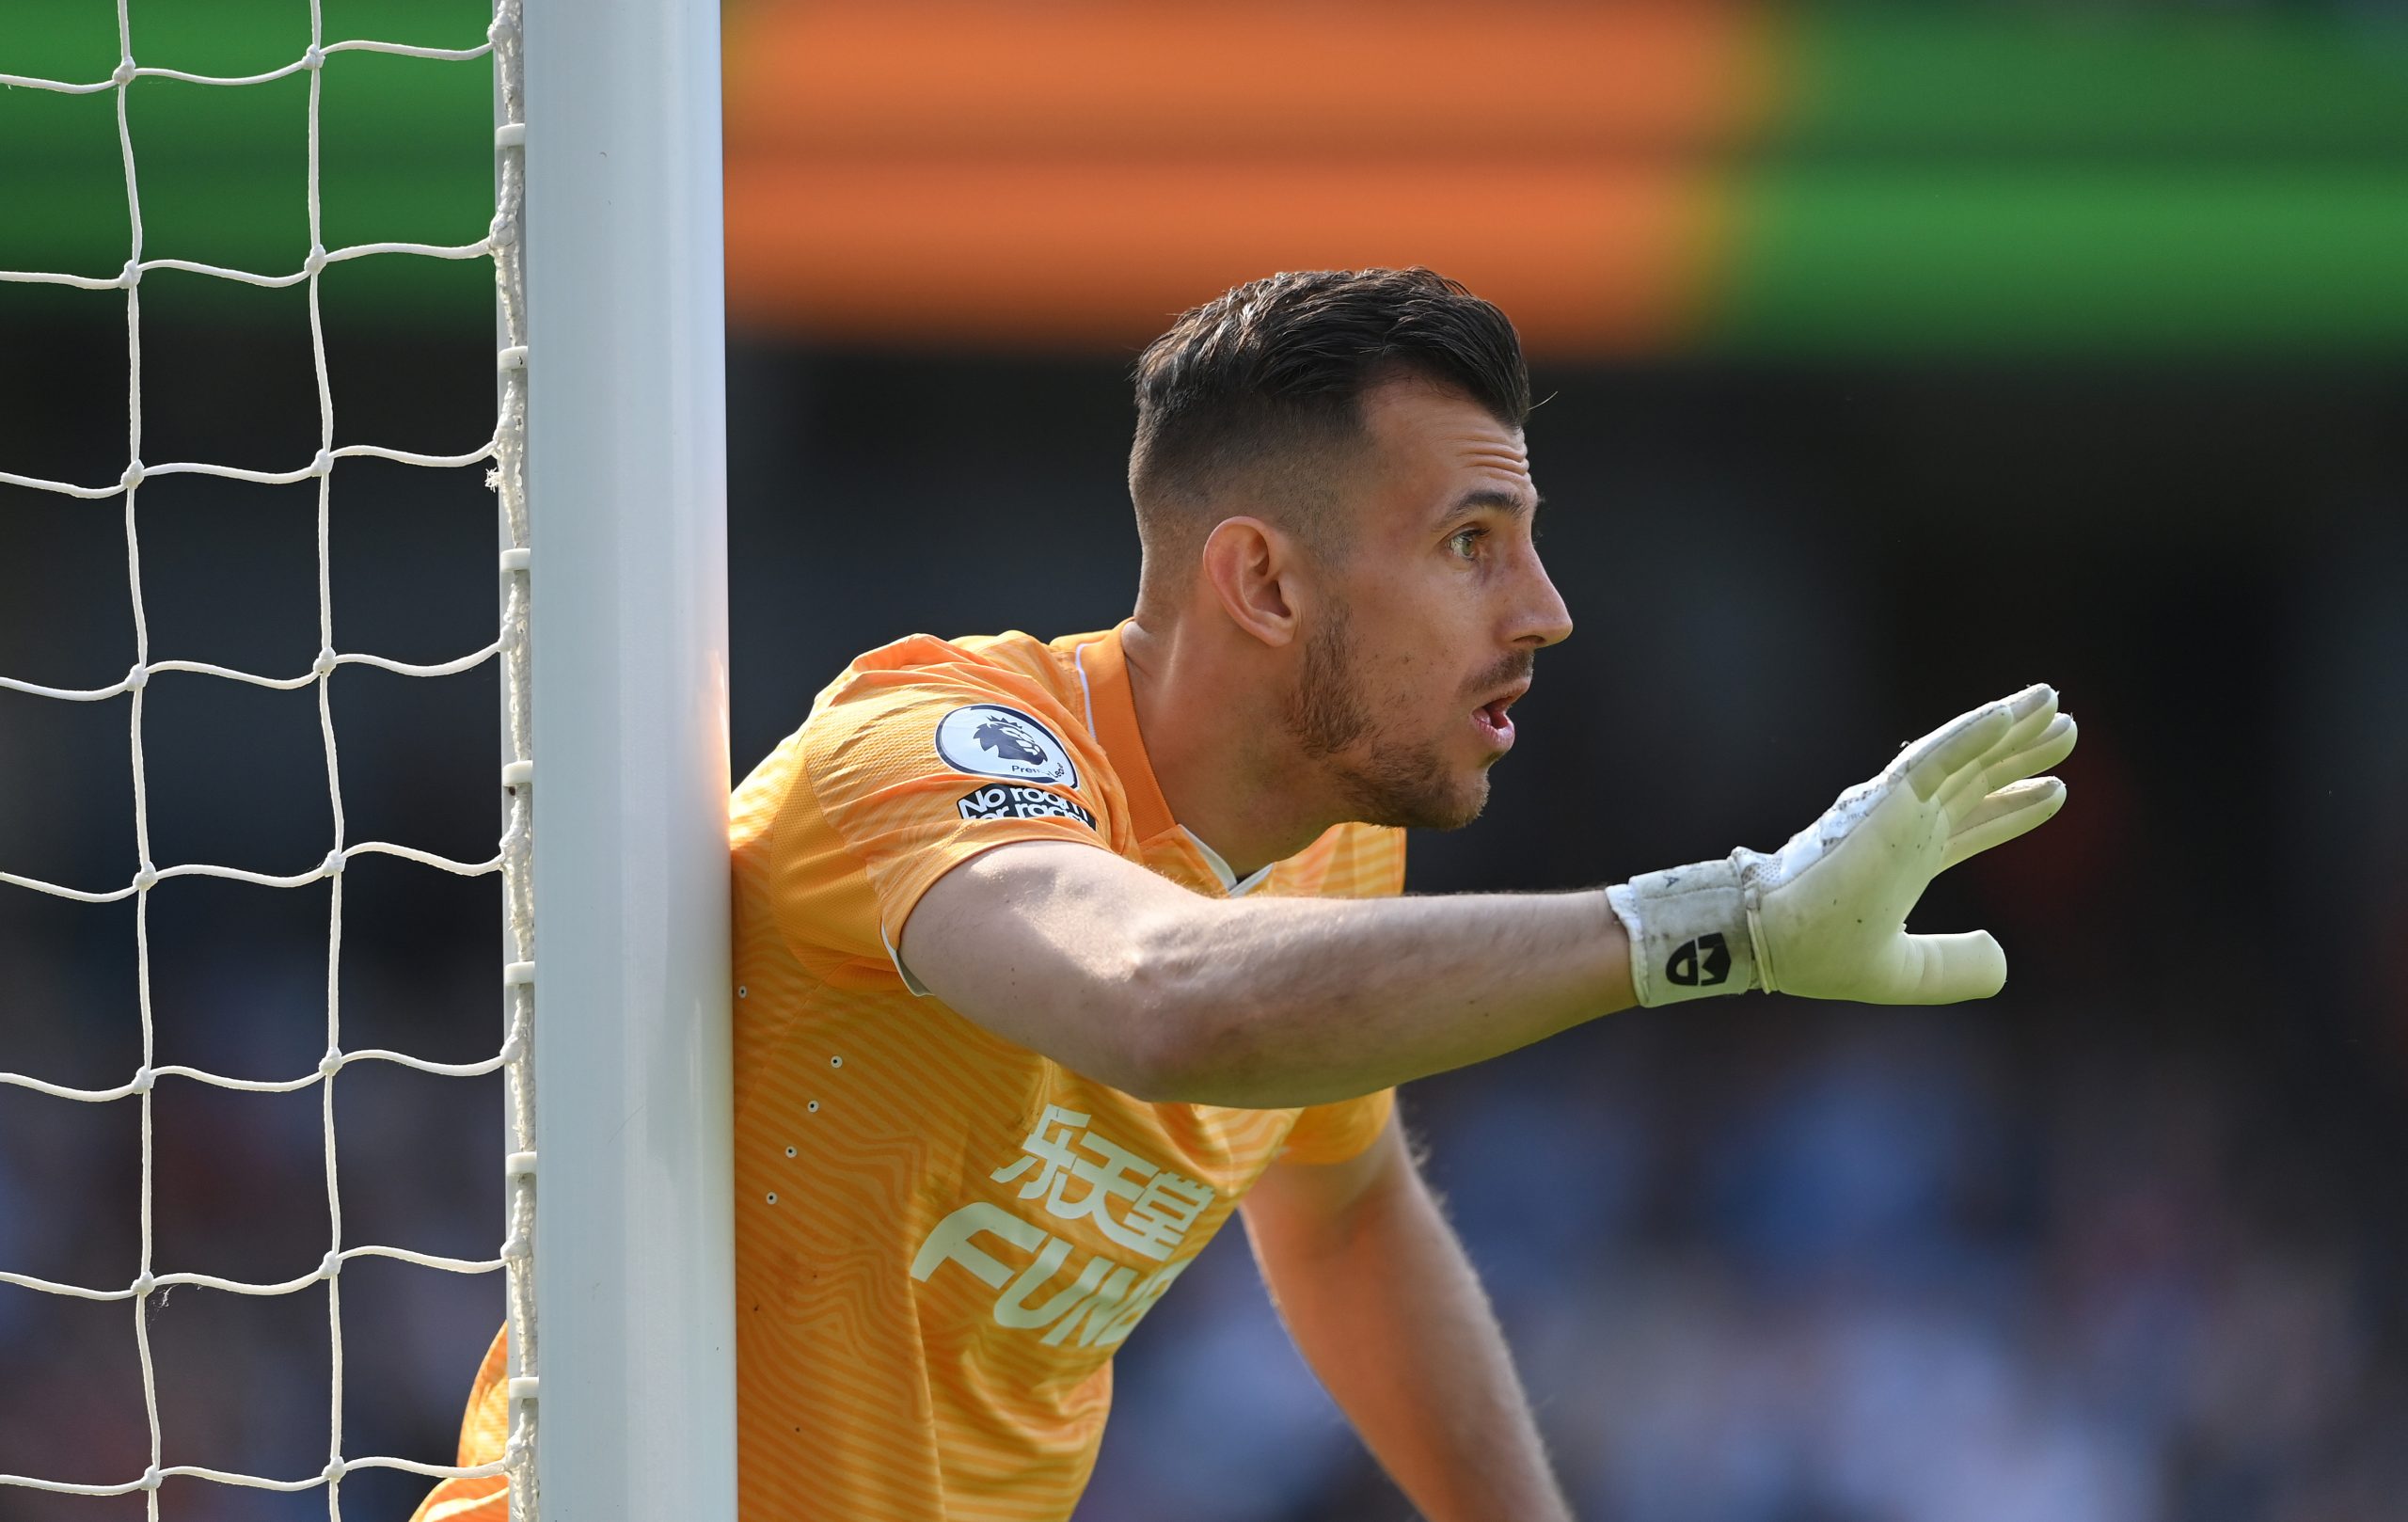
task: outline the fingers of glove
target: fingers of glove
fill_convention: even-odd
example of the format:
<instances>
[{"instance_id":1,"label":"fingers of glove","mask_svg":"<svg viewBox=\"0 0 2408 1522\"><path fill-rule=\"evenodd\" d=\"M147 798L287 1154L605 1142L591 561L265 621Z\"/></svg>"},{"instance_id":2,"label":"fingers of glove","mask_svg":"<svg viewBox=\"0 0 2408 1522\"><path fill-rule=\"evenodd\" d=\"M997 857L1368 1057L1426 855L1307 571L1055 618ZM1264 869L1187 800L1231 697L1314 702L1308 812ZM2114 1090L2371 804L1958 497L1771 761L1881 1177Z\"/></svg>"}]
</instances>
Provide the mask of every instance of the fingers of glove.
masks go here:
<instances>
[{"instance_id":1,"label":"fingers of glove","mask_svg":"<svg viewBox=\"0 0 2408 1522\"><path fill-rule=\"evenodd\" d=\"M1929 802L1952 776L1979 761L2011 727L2014 720L2006 703L2001 702L1967 713L1911 745L1893 766L1903 772L1919 800Z\"/></svg>"},{"instance_id":2,"label":"fingers of glove","mask_svg":"<svg viewBox=\"0 0 2408 1522\"><path fill-rule=\"evenodd\" d=\"M1978 805L1983 798L2010 785L2052 768L2070 754L2078 737L2078 727L2070 715L2053 713L2046 726L2020 744L2009 744L1980 766L1951 779L1943 790L1941 801L1953 816Z\"/></svg>"},{"instance_id":3,"label":"fingers of glove","mask_svg":"<svg viewBox=\"0 0 2408 1522\"><path fill-rule=\"evenodd\" d=\"M1941 1004L1991 996L2001 991L2006 979L2006 964L2002 947L1988 931L1976 931L1955 934L1904 936L1909 955L1906 964L1909 978L1899 992L1898 1003Z\"/></svg>"},{"instance_id":4,"label":"fingers of glove","mask_svg":"<svg viewBox=\"0 0 2408 1522\"><path fill-rule=\"evenodd\" d=\"M1973 764L1955 772L1941 785L1939 801L1954 815L2012 778L2004 775L1996 784L1988 780L1990 772L2003 767L2004 763L2036 742L2057 715L2054 690L2044 688L2029 690L2006 701L2015 719L2005 733ZM2036 706L2028 703L2036 691L2041 699Z\"/></svg>"},{"instance_id":5,"label":"fingers of glove","mask_svg":"<svg viewBox=\"0 0 2408 1522\"><path fill-rule=\"evenodd\" d=\"M2058 695L2053 689L2044 684L2038 684L2007 701L2014 720L2009 730L1984 758L1986 765L1994 765L2000 758L2013 754L2034 744L2053 721L2059 711Z\"/></svg>"},{"instance_id":6,"label":"fingers of glove","mask_svg":"<svg viewBox=\"0 0 2408 1522\"><path fill-rule=\"evenodd\" d=\"M2058 712L2036 740L2000 762L1994 763L1988 769L1988 786L1992 790L2054 768L2073 752L2078 740L2078 724L2071 715Z\"/></svg>"},{"instance_id":7,"label":"fingers of glove","mask_svg":"<svg viewBox=\"0 0 2408 1522\"><path fill-rule=\"evenodd\" d=\"M2055 816L2067 798L2064 783L2052 777L2020 780L1985 797L1955 826L1939 870L1944 871L1965 860L2022 834Z\"/></svg>"}]
</instances>

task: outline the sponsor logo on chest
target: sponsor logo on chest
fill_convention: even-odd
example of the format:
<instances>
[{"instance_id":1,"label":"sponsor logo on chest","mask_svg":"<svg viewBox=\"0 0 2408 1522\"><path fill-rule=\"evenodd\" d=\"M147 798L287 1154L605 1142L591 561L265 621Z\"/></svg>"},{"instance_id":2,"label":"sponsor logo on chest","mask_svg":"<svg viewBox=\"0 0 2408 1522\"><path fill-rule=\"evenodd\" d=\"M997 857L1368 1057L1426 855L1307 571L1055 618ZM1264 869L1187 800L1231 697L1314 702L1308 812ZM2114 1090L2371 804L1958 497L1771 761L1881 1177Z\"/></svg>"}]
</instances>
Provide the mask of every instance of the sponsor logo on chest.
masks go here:
<instances>
[{"instance_id":1,"label":"sponsor logo on chest","mask_svg":"<svg viewBox=\"0 0 2408 1522\"><path fill-rule=\"evenodd\" d=\"M911 1271L923 1283L950 1262L999 1292L990 1314L998 1325L1037 1333L1046 1345L1114 1346L1126 1339L1138 1321L1193 1260L1168 1260L1216 1197L1211 1186L1158 1166L1089 1129L1087 1115L1049 1104L1022 1146L1022 1154L989 1175L995 1183L1015 1184L1022 1210L1066 1223L1087 1222L1114 1246L1162 1266L1144 1273L1098 1251L1058 1285L1075 1245L1042 1225L990 1201L966 1204L940 1221L917 1250ZM983 1243L982 1238L1024 1260L1018 1271Z\"/></svg>"}]
</instances>

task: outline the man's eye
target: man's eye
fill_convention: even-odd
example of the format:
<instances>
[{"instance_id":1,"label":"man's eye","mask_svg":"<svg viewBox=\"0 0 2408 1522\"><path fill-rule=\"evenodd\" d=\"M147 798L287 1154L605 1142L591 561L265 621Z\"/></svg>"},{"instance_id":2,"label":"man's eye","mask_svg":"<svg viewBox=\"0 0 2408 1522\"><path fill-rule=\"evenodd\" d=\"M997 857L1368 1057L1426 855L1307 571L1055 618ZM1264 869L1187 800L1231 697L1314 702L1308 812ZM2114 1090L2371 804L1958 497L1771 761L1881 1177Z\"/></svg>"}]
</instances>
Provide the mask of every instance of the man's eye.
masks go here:
<instances>
[{"instance_id":1,"label":"man's eye","mask_svg":"<svg viewBox=\"0 0 2408 1522\"><path fill-rule=\"evenodd\" d=\"M1478 528L1466 528L1450 536L1449 543L1450 551L1468 561L1477 555L1480 541L1485 537L1485 531Z\"/></svg>"}]
</instances>

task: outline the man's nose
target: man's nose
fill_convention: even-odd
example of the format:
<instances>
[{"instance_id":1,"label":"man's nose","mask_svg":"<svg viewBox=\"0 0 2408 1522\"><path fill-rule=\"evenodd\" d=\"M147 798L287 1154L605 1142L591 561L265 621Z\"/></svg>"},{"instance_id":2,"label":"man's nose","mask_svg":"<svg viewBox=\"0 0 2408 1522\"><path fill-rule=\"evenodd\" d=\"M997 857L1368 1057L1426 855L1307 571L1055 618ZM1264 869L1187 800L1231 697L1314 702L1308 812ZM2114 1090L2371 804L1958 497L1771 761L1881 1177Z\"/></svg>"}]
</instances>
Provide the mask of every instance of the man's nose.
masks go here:
<instances>
[{"instance_id":1,"label":"man's nose","mask_svg":"<svg viewBox=\"0 0 2408 1522\"><path fill-rule=\"evenodd\" d=\"M1534 551L1529 558L1529 575L1523 579L1510 640L1538 649L1560 642L1572 633L1573 624L1567 608Z\"/></svg>"}]
</instances>

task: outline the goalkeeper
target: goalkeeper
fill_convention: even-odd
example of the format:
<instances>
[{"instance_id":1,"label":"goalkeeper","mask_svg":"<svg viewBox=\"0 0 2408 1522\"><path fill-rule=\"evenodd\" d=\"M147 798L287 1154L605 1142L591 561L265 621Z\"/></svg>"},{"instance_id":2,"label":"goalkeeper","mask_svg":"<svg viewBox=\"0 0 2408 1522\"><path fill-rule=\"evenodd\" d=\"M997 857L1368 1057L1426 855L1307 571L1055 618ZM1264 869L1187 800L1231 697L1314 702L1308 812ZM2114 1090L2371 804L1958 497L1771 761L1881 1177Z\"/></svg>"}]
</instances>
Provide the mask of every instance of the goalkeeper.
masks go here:
<instances>
[{"instance_id":1,"label":"goalkeeper","mask_svg":"<svg viewBox=\"0 0 2408 1522\"><path fill-rule=\"evenodd\" d=\"M1515 332L1497 309L1427 270L1286 274L1242 286L1183 315L1140 359L1130 478L1144 555L1133 618L1100 635L902 640L854 660L735 796L739 1477L746 1518L1059 1519L1071 1514L1093 1464L1110 1399L1110 1355L1232 1213L1241 1211L1264 1276L1298 1346L1391 1476L1434 1522L1567 1517L1495 1319L1393 1117L1392 1085L1493 1057L1616 1009L1767 989L1827 999L1934 1004L1996 993L2006 963L1988 934L1910 935L1905 922L1935 873L2046 821L2065 794L2043 771L2071 751L2075 730L2045 686L1974 709L1912 744L1782 848L1649 873L1600 892L1402 898L1404 829L1457 829L1480 814L1538 652L1572 630L1531 540L1539 499L1523 443L1529 388ZM463 1461L500 1453L506 1388L497 1344L471 1398ZM447 1482L420 1514L445 1522L499 1517L499 1481Z\"/></svg>"}]
</instances>

